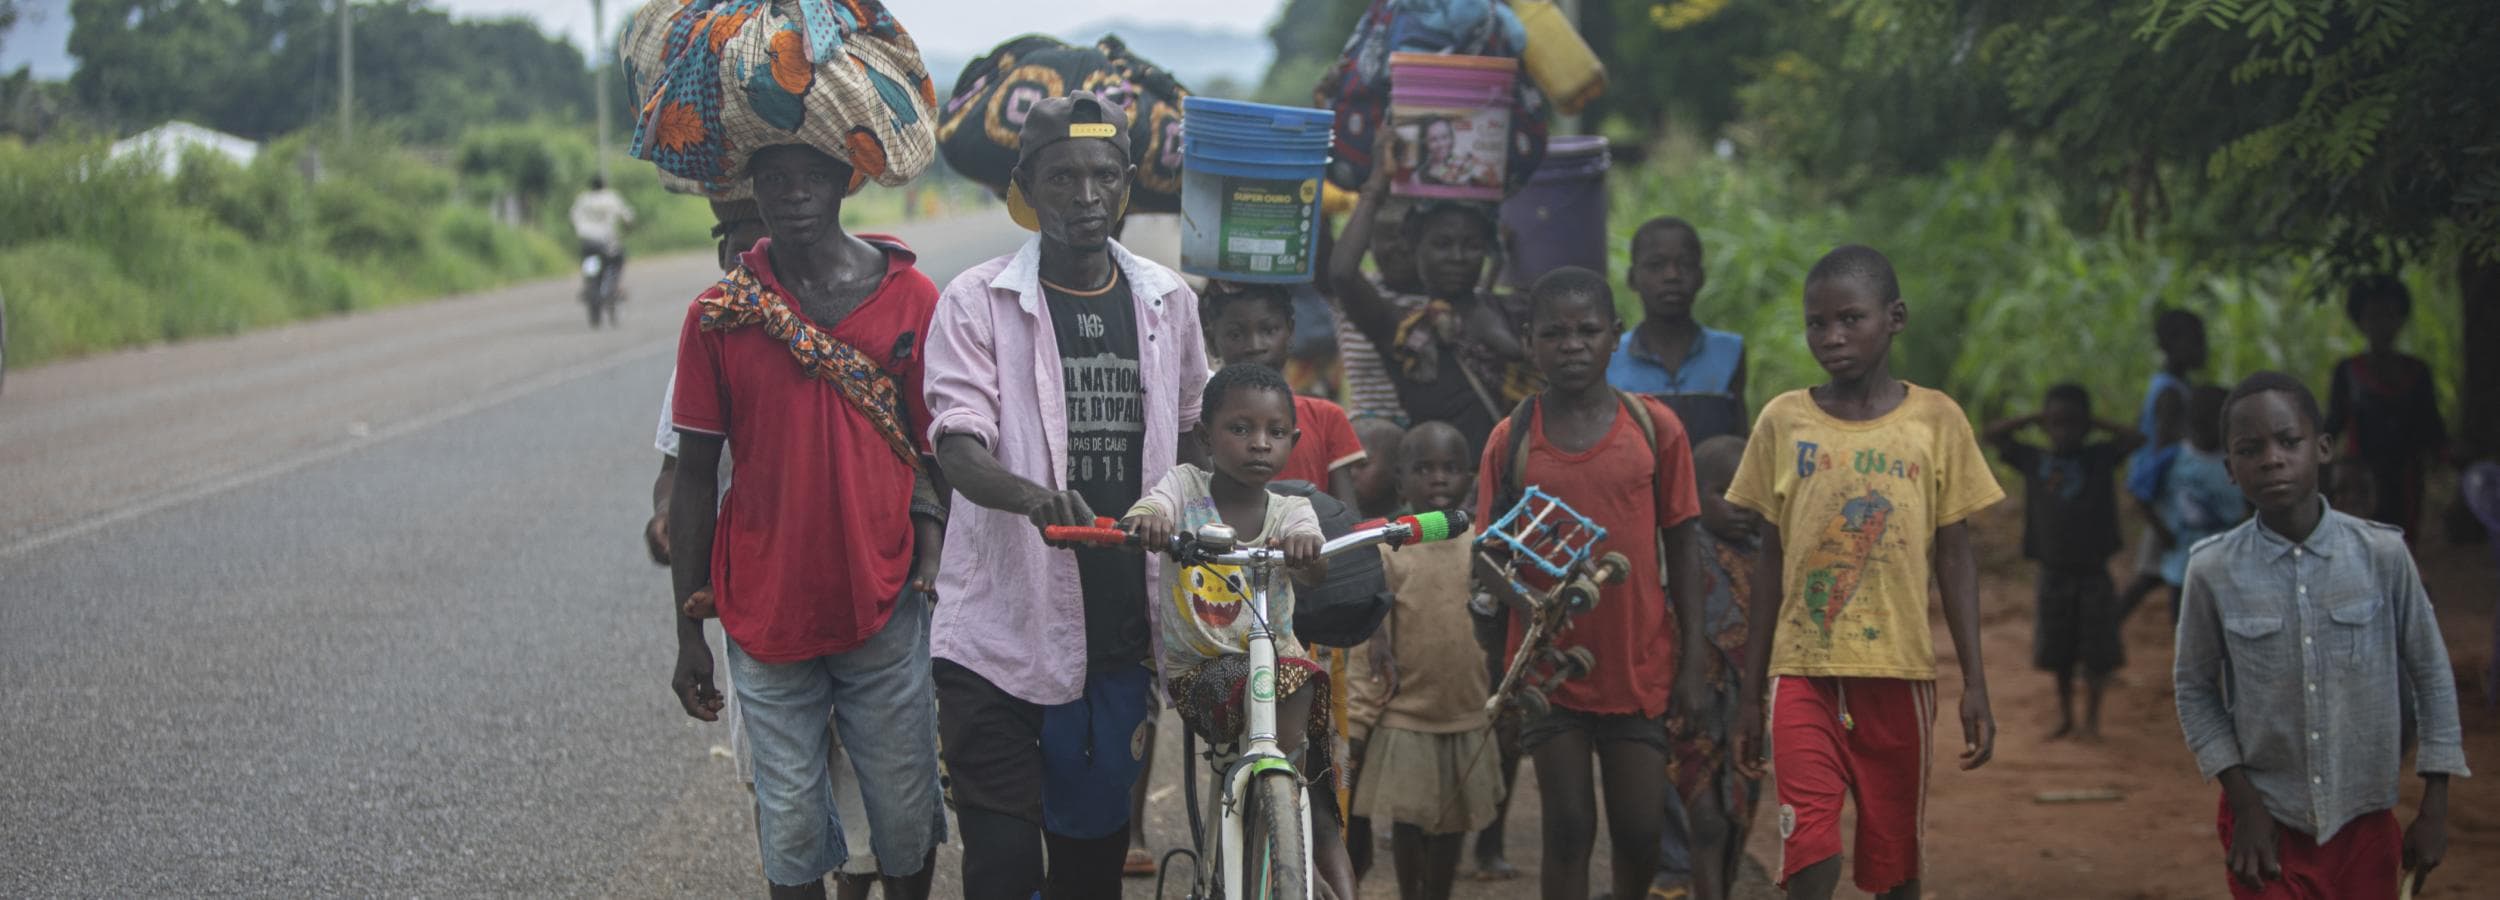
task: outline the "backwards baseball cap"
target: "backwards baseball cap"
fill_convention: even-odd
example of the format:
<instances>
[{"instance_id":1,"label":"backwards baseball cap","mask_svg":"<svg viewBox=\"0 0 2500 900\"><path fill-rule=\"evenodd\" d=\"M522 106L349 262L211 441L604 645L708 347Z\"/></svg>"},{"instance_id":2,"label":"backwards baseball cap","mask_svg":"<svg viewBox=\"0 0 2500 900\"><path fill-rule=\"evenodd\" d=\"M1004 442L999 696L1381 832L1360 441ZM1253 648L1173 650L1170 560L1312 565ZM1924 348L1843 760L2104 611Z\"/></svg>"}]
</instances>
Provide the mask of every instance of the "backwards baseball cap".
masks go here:
<instances>
[{"instance_id":1,"label":"backwards baseball cap","mask_svg":"<svg viewBox=\"0 0 2500 900\"><path fill-rule=\"evenodd\" d=\"M1105 102L1089 91L1073 90L1064 96L1039 100L1028 110L1018 141L1018 167L1027 164L1050 146L1074 139L1097 139L1109 141L1127 159L1131 153L1126 111ZM1027 230L1038 231L1040 221L1011 178L1007 198L1011 218Z\"/></svg>"}]
</instances>

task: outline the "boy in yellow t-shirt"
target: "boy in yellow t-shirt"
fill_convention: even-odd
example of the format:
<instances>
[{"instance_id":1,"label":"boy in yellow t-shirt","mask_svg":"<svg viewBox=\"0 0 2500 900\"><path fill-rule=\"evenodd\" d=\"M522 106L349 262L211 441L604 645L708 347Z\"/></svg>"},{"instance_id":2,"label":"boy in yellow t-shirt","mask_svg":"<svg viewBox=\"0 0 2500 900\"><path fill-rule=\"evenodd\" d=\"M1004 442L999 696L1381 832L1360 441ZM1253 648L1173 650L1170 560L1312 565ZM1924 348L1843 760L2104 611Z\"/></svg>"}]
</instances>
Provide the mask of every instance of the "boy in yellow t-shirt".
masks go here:
<instances>
[{"instance_id":1,"label":"boy in yellow t-shirt","mask_svg":"<svg viewBox=\"0 0 2500 900\"><path fill-rule=\"evenodd\" d=\"M1810 270L1804 293L1806 342L1831 381L1776 397L1761 411L1727 498L1766 517L1754 597L1777 600L1752 604L1744 683L1736 719L1738 760L1754 778L1761 773L1766 688L1783 842L1780 881L1794 898L1830 898L1840 878L1840 819L1844 795L1857 804L1855 884L1887 900L1917 897L1935 673L1927 610L1931 561L1964 677L1962 769L1976 769L1992 755L1995 731L1980 654L1975 567L1965 520L2003 497L1961 408L1947 395L1896 379L1887 352L1909 318L1890 262L1870 247L1835 248Z\"/></svg>"}]
</instances>

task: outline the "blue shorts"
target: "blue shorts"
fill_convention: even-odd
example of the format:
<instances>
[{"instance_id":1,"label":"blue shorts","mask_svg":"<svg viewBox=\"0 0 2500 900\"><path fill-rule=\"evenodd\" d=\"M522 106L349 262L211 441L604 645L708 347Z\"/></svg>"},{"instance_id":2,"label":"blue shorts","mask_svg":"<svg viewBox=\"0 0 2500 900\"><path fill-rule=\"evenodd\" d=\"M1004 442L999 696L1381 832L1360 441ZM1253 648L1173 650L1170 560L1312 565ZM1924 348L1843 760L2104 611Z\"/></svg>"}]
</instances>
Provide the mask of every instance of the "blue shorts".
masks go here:
<instances>
[{"instance_id":1,"label":"blue shorts","mask_svg":"<svg viewBox=\"0 0 2500 900\"><path fill-rule=\"evenodd\" d=\"M1152 716L1152 671L1142 666L1090 674L1083 697L1065 704L1042 706L1014 697L970 669L941 658L934 666L939 704L939 725L954 801L959 808L997 812L1040 824L1047 833L1090 840L1115 835L1130 824L1130 791L1143 768L1147 724Z\"/></svg>"}]
</instances>

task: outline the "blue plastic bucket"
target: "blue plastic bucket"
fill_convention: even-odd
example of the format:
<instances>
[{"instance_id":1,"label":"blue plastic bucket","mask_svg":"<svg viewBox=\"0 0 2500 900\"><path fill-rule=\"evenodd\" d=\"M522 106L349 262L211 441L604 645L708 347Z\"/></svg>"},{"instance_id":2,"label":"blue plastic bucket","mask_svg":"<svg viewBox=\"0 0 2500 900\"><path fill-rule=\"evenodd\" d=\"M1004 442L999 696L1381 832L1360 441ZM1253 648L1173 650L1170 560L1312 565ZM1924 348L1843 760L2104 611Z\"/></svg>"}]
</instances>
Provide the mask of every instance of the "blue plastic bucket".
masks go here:
<instances>
[{"instance_id":1,"label":"blue plastic bucket","mask_svg":"<svg viewBox=\"0 0 2500 900\"><path fill-rule=\"evenodd\" d=\"M1286 283L1310 281L1320 213L1320 185L1333 137L1333 112L1192 96L1183 101L1182 143L1181 268L1191 274L1232 281Z\"/></svg>"},{"instance_id":2,"label":"blue plastic bucket","mask_svg":"<svg viewBox=\"0 0 2500 900\"><path fill-rule=\"evenodd\" d=\"M1595 136L1556 136L1550 140L1546 157L1520 192L1501 205L1501 224L1511 237L1505 281L1522 290L1546 273L1567 266L1581 266L1606 275L1608 267L1608 204L1604 178L1611 164L1606 138Z\"/></svg>"}]
</instances>

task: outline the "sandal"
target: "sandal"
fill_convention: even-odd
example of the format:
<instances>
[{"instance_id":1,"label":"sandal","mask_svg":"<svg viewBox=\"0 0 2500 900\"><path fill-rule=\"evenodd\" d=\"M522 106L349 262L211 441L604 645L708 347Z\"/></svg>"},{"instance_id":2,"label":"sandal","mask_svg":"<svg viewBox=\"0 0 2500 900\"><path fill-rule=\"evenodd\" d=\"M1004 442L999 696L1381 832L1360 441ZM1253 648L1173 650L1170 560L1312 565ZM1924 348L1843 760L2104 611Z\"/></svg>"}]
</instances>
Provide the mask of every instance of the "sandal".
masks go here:
<instances>
[{"instance_id":1,"label":"sandal","mask_svg":"<svg viewBox=\"0 0 2500 900\"><path fill-rule=\"evenodd\" d=\"M1155 875L1157 871L1157 865L1152 855L1144 848L1131 848L1127 854L1122 873L1126 877L1145 877Z\"/></svg>"}]
</instances>

